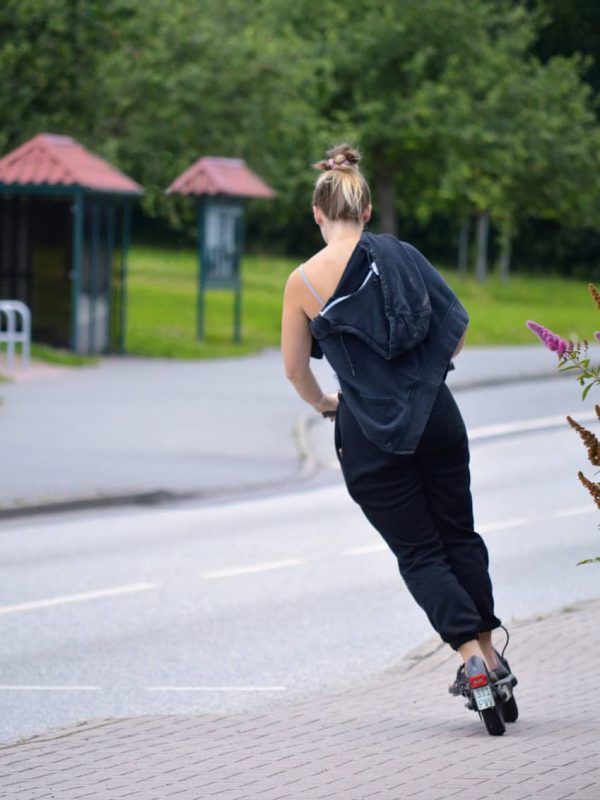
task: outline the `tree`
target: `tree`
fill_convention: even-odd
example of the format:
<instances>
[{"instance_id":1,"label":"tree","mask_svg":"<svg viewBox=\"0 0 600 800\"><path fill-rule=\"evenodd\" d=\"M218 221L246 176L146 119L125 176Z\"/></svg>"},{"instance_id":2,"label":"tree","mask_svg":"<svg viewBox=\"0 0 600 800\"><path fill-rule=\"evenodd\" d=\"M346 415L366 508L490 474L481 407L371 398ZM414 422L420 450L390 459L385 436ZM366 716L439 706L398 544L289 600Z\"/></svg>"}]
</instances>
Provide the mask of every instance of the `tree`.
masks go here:
<instances>
[{"instance_id":1,"label":"tree","mask_svg":"<svg viewBox=\"0 0 600 800\"><path fill-rule=\"evenodd\" d=\"M250 208L249 222L269 240L281 239L296 252L315 243L308 208L313 175L308 167L336 140L356 141L365 154L364 168L373 186L379 229L396 232L398 215L426 224L434 214L455 220L462 231L462 265L468 246L466 222L477 215L479 275L487 273L488 232L492 224L499 233L502 272L507 275L512 241L523 220L532 216L580 225L595 219L597 204L598 144L593 101L581 78L590 64L578 57L552 57L543 62L530 55L545 18L510 0L402 0L295 0L170 0L7 0L0 9L0 73L5 91L0 95L0 153L42 130L71 133L136 177L146 189L143 201L145 212L183 230L193 230L193 204L166 198L163 189L193 160L202 154L240 155L278 189L278 199L266 209Z\"/></svg>"},{"instance_id":2,"label":"tree","mask_svg":"<svg viewBox=\"0 0 600 800\"><path fill-rule=\"evenodd\" d=\"M381 229L396 233L396 213L426 221L436 212L457 217L463 224L473 212L477 218L477 274L482 280L487 272L488 234L491 220L499 228L502 273L507 276L512 242L520 221L527 216L566 219L580 226L593 217L597 199L597 136L590 95L581 79L585 64L578 58L554 58L545 65L529 54L545 18L520 4L472 0L459 4L437 0L393 2L366 0L359 7L344 5L346 15L323 0L316 35L327 44L334 65L329 117L333 129L355 132L370 165ZM590 176L582 189L581 176L587 171Z\"/></svg>"},{"instance_id":3,"label":"tree","mask_svg":"<svg viewBox=\"0 0 600 800\"><path fill-rule=\"evenodd\" d=\"M480 75L492 76L498 63L497 50L514 52L513 41L530 36L527 12L508 3L470 0L458 4L447 0L365 0L358 9L346 5L348 17L342 41L333 40L335 89L331 97L332 113L353 126L373 168L372 176L380 214L380 228L395 233L397 211L426 220L435 211L446 208L445 199L439 197L439 186L448 158L445 135L450 131L440 118L438 104L441 97L445 108L467 99L466 108L471 112L482 82ZM485 141L488 135L476 118L468 121L468 128ZM462 131L452 130L452 137L462 137Z\"/></svg>"},{"instance_id":4,"label":"tree","mask_svg":"<svg viewBox=\"0 0 600 800\"><path fill-rule=\"evenodd\" d=\"M499 270L502 278L508 278L512 242L519 225L525 218L554 219L576 226L588 225L598 212L600 200L600 163L599 132L590 90L581 78L587 63L578 57L557 57L544 64L528 54L536 34L536 18L526 18L519 29L519 36L497 37L483 61L485 69L455 61L450 62L443 81L432 89L437 114L434 121L440 137L439 148L445 155L446 162L440 172L439 197L449 210L456 209L461 220L469 210L476 215L478 222L476 277L484 279L487 272L487 236L491 217L499 230Z\"/></svg>"},{"instance_id":5,"label":"tree","mask_svg":"<svg viewBox=\"0 0 600 800\"><path fill-rule=\"evenodd\" d=\"M102 83L97 80L97 72L105 54L118 44L120 27L130 14L128 4L123 0L4 0L0 7L0 74L3 86L0 96L0 153L6 152L40 131L66 133L89 140L93 138L99 122L107 110L108 101Z\"/></svg>"},{"instance_id":6,"label":"tree","mask_svg":"<svg viewBox=\"0 0 600 800\"><path fill-rule=\"evenodd\" d=\"M577 2L564 2L564 0L535 0L536 7L542 11L542 22L537 39L532 48L532 53L544 63L557 55L570 56L576 54L588 56L584 77L596 95L600 90L600 6L596 0L577 0Z\"/></svg>"},{"instance_id":7,"label":"tree","mask_svg":"<svg viewBox=\"0 0 600 800\"><path fill-rule=\"evenodd\" d=\"M199 156L209 154L244 158L275 185L285 199L292 197L295 181L289 177L306 169L315 132L315 117L310 110L316 82L309 70L299 71L306 58L305 47L290 27L274 29L278 21L269 0L258 0L250 5L242 0L173 0L168 5L161 0L151 0L136 7L136 13L122 30L123 45L105 60L102 79L111 86L115 104L114 113L105 119L102 148L106 155L114 157L142 182L145 188L144 207L150 215L166 215L172 224L180 226L191 220L183 206L165 198L164 190L174 177Z\"/></svg>"}]
</instances>

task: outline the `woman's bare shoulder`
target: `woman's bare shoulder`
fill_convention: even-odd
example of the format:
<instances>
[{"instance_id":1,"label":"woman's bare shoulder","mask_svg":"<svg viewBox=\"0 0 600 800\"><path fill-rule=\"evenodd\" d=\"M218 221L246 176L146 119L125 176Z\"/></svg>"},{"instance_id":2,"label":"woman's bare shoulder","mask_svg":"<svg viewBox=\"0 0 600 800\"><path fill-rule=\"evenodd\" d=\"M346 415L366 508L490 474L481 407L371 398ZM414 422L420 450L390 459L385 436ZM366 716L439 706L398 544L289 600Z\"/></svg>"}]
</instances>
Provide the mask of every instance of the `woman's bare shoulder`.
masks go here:
<instances>
[{"instance_id":1,"label":"woman's bare shoulder","mask_svg":"<svg viewBox=\"0 0 600 800\"><path fill-rule=\"evenodd\" d=\"M287 285L291 288L302 285L303 281L301 273L301 269L312 274L315 269L318 272L320 268L328 263L327 255L322 250L307 259L297 266L288 274Z\"/></svg>"},{"instance_id":2,"label":"woman's bare shoulder","mask_svg":"<svg viewBox=\"0 0 600 800\"><path fill-rule=\"evenodd\" d=\"M323 266L325 266L332 260L326 248L316 253L311 257L307 259L304 263L304 267L310 269L318 269Z\"/></svg>"},{"instance_id":3,"label":"woman's bare shoulder","mask_svg":"<svg viewBox=\"0 0 600 800\"><path fill-rule=\"evenodd\" d=\"M301 281L301 269L304 265L305 261L303 264L299 264L290 271L287 278L287 284L294 285L300 281Z\"/></svg>"},{"instance_id":4,"label":"woman's bare shoulder","mask_svg":"<svg viewBox=\"0 0 600 800\"><path fill-rule=\"evenodd\" d=\"M288 275L285 286L285 297L289 299L299 297L302 290L303 282L300 270L302 265L298 265Z\"/></svg>"}]
</instances>

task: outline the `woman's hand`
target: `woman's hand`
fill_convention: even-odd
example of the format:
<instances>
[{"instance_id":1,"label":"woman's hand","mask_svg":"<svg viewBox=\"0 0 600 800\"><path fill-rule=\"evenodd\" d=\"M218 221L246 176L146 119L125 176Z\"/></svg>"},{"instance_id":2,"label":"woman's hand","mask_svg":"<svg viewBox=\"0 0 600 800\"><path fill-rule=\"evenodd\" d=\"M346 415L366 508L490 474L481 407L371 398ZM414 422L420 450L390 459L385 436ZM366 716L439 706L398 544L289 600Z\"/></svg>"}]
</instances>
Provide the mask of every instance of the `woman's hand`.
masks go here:
<instances>
[{"instance_id":1,"label":"woman's hand","mask_svg":"<svg viewBox=\"0 0 600 800\"><path fill-rule=\"evenodd\" d=\"M323 415L327 414L327 418L332 422L335 418L339 402L338 393L332 394L322 394L321 397L317 403L313 404L314 409L319 413Z\"/></svg>"},{"instance_id":2,"label":"woman's hand","mask_svg":"<svg viewBox=\"0 0 600 800\"><path fill-rule=\"evenodd\" d=\"M467 332L467 328L465 328L465 330L458 343L454 353L453 354L452 358L456 357L459 354L463 347L465 343Z\"/></svg>"}]
</instances>

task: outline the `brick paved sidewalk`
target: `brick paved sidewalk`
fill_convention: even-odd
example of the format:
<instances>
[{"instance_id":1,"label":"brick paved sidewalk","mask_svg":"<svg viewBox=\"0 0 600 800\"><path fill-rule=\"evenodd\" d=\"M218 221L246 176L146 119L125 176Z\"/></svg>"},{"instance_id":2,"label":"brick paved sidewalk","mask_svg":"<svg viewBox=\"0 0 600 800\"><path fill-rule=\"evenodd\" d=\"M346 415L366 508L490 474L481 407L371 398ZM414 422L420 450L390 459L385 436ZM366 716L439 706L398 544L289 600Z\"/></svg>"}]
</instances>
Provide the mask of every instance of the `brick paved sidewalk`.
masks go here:
<instances>
[{"instance_id":1,"label":"brick paved sidewalk","mask_svg":"<svg viewBox=\"0 0 600 800\"><path fill-rule=\"evenodd\" d=\"M0 745L0 797L13 800L94 798L100 800L161 800L172 797L178 800L288 800L292 799L389 800L440 800L463 795L470 800L497 796L501 800L519 800L523 798L593 800L600 798L600 721L597 685L600 644L597 625L600 600L513 627L509 656L519 678L517 697L522 717L501 737L489 737L475 714L463 708L462 701L447 694L446 688L454 674L457 658L447 649L430 645L431 655L421 660L414 657L365 686L256 716L214 716L152 715L128 719L93 720L75 728L55 730L19 743ZM540 653L544 656L543 671L535 665Z\"/></svg>"}]
</instances>

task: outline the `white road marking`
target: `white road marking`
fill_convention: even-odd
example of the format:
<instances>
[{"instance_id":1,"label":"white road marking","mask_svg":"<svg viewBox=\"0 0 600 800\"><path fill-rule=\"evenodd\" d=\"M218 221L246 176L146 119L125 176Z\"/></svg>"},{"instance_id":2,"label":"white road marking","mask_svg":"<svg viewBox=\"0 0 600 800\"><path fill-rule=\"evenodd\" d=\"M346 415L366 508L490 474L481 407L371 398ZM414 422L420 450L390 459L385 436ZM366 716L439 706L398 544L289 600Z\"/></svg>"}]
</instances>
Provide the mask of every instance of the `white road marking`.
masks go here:
<instances>
[{"instance_id":1,"label":"white road marking","mask_svg":"<svg viewBox=\"0 0 600 800\"><path fill-rule=\"evenodd\" d=\"M365 554L375 552L382 552L390 549L388 547L385 543L379 543L373 545L351 548L342 552L342 555L353 556Z\"/></svg>"},{"instance_id":2,"label":"white road marking","mask_svg":"<svg viewBox=\"0 0 600 800\"><path fill-rule=\"evenodd\" d=\"M567 413L564 414L518 420L511 422L468 428L468 436L470 443L478 440L505 436L550 428L569 427L566 419ZM598 422L597 414L590 412L583 413L576 411L568 414L580 423ZM341 471L340 462L335 458L323 462L319 462L321 466L328 470Z\"/></svg>"},{"instance_id":3,"label":"white road marking","mask_svg":"<svg viewBox=\"0 0 600 800\"><path fill-rule=\"evenodd\" d=\"M582 515L588 513L597 513L598 510L596 505L592 501L586 505L576 506L569 508L564 509L556 512L555 516L560 517L568 517Z\"/></svg>"},{"instance_id":4,"label":"white road marking","mask_svg":"<svg viewBox=\"0 0 600 800\"><path fill-rule=\"evenodd\" d=\"M10 605L0 606L0 614L5 614L22 611L73 603L134 592L145 591L159 588L158 584L146 583L138 583L129 585L113 587L93 591L67 595Z\"/></svg>"},{"instance_id":5,"label":"white road marking","mask_svg":"<svg viewBox=\"0 0 600 800\"><path fill-rule=\"evenodd\" d=\"M27 691L31 690L36 691L99 691L101 687L97 686L61 686L59 685L55 686L33 685L0 685L0 690L10 690Z\"/></svg>"},{"instance_id":6,"label":"white road marking","mask_svg":"<svg viewBox=\"0 0 600 800\"><path fill-rule=\"evenodd\" d=\"M500 436L530 431L538 430L550 427L558 427L564 424L565 428L569 428L566 418L567 414L534 418L499 424L469 428L468 433L469 439L472 440L494 436ZM589 413L573 412L570 416L581 422L597 421L597 417L595 413Z\"/></svg>"},{"instance_id":7,"label":"white road marking","mask_svg":"<svg viewBox=\"0 0 600 800\"><path fill-rule=\"evenodd\" d=\"M0 606L0 615L79 602L160 588L159 584L149 583L140 583L115 587L15 604ZM566 518L596 512L596 507L590 504L562 509L533 518L517 517L485 523L477 526L477 530L483 533L505 530L539 523L541 519ZM203 574L205 579L214 579L252 574L305 565L306 559L292 558L269 562L239 566L210 571ZM350 548L342 551L339 555L348 556L357 556L385 552L389 549L384 542ZM223 691L270 690L253 687L185 687L181 689L174 687L157 687L149 690ZM0 689L27 689L68 690L69 687L13 687L0 685ZM99 687L70 687L75 690L97 690Z\"/></svg>"},{"instance_id":8,"label":"white road marking","mask_svg":"<svg viewBox=\"0 0 600 800\"><path fill-rule=\"evenodd\" d=\"M530 523L529 519L521 517L514 518L510 518L494 522L486 523L476 526L476 530L483 532L493 532L491 531L501 530L524 526Z\"/></svg>"},{"instance_id":9,"label":"white road marking","mask_svg":"<svg viewBox=\"0 0 600 800\"><path fill-rule=\"evenodd\" d=\"M220 692L273 692L286 691L288 687L282 686L151 686L146 688L147 691L190 691L211 692L215 691Z\"/></svg>"},{"instance_id":10,"label":"white road marking","mask_svg":"<svg viewBox=\"0 0 600 800\"><path fill-rule=\"evenodd\" d=\"M302 559L285 559L283 560L263 563L244 566L240 566L206 572L201 577L210 579L256 573L301 565L305 563Z\"/></svg>"},{"instance_id":11,"label":"white road marking","mask_svg":"<svg viewBox=\"0 0 600 800\"><path fill-rule=\"evenodd\" d=\"M560 518L564 518L586 514L587 513L596 512L596 506L589 504L584 506L576 506L541 515L535 518L517 517L476 525L476 531L483 533L487 533L535 524L544 519ZM342 551L341 555L348 556L355 556L377 552L383 552L389 549L385 543L379 543L377 544L369 545L352 548Z\"/></svg>"}]
</instances>

